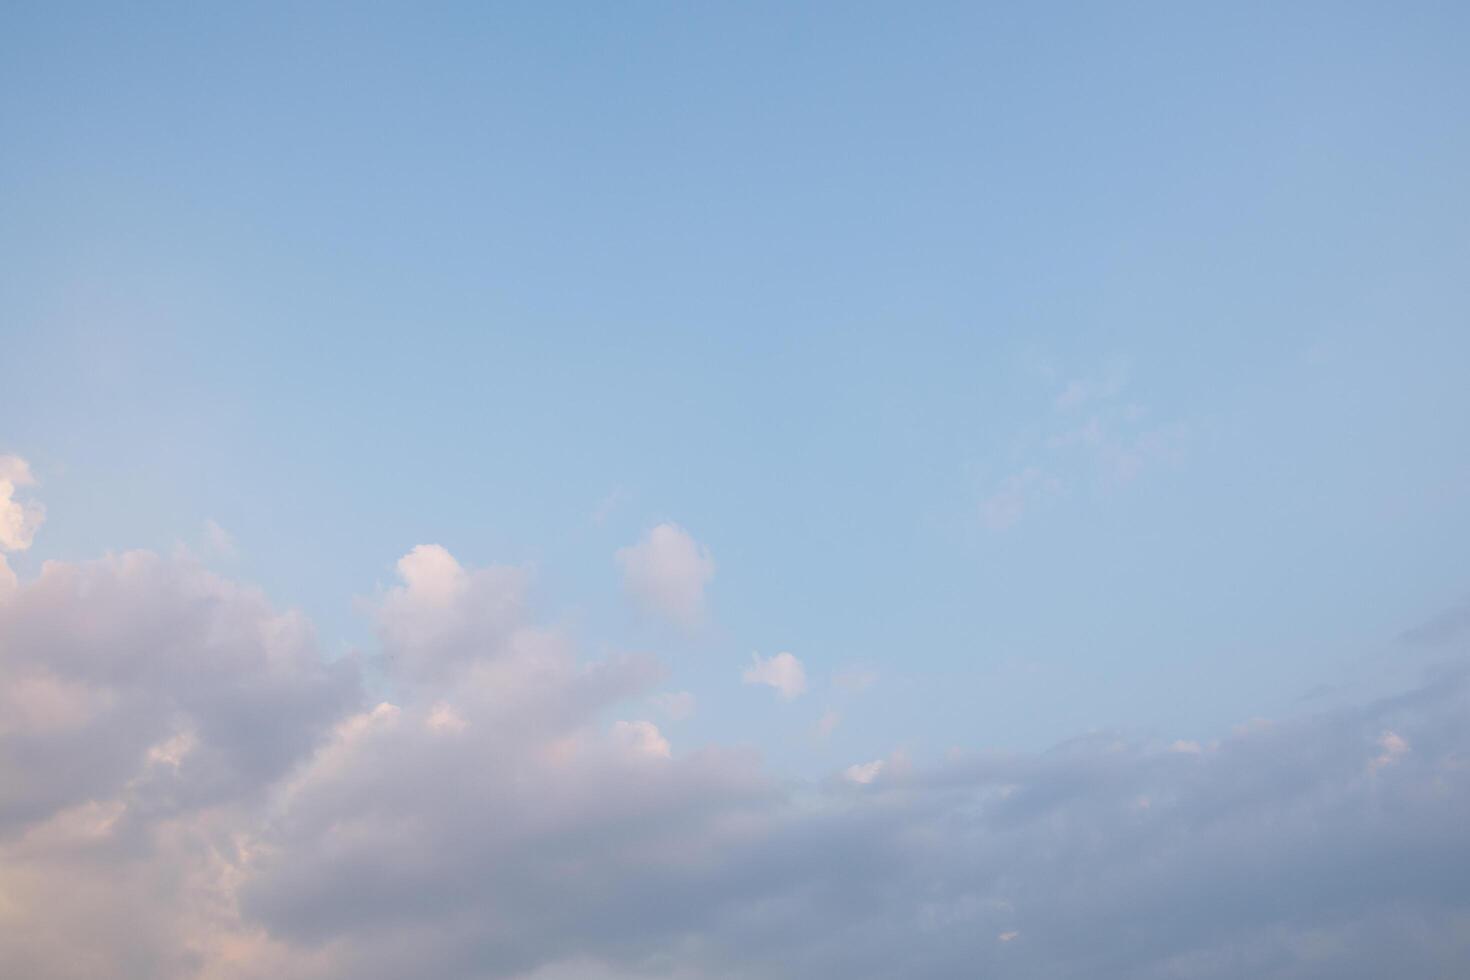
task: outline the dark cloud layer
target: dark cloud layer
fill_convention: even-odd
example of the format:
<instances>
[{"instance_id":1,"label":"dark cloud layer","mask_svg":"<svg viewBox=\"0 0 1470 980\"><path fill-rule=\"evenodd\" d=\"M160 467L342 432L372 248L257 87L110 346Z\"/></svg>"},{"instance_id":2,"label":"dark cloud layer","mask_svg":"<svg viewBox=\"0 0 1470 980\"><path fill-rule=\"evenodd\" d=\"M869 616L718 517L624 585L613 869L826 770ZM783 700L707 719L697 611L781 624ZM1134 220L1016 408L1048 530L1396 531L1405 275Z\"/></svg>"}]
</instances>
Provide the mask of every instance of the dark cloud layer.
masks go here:
<instances>
[{"instance_id":1,"label":"dark cloud layer","mask_svg":"<svg viewBox=\"0 0 1470 980\"><path fill-rule=\"evenodd\" d=\"M442 548L427 547L400 562L401 583L372 602L389 700L370 705L351 662L325 666L301 617L273 611L257 592L219 579L186 562L137 553L80 565L49 563L40 578L0 597L0 975L51 978L563 978L1354 977L1467 975L1470 966L1470 683L1463 669L1442 670L1400 697L1272 724L1254 723L1211 744L1159 743L1126 734L1093 734L1037 755L960 754L933 768L890 759L870 782L781 783L748 754L713 746L684 751L626 707L660 680L659 664L638 656L586 663L563 635L527 619L523 575L512 569L465 570Z\"/></svg>"}]
</instances>

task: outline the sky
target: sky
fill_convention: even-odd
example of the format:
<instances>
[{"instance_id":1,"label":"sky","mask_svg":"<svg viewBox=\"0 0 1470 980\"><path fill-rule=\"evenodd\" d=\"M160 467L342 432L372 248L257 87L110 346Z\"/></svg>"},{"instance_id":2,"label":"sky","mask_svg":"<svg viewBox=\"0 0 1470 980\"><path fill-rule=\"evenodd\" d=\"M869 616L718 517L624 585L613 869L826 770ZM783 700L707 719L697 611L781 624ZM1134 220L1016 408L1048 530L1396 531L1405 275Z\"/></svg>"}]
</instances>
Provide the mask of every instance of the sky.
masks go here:
<instances>
[{"instance_id":1,"label":"sky","mask_svg":"<svg viewBox=\"0 0 1470 980\"><path fill-rule=\"evenodd\" d=\"M50 978L556 978L1461 976L1470 960L1470 383L1470 8L1425 4L152 4L10 4L0 14L0 933L0 974Z\"/></svg>"}]
</instances>

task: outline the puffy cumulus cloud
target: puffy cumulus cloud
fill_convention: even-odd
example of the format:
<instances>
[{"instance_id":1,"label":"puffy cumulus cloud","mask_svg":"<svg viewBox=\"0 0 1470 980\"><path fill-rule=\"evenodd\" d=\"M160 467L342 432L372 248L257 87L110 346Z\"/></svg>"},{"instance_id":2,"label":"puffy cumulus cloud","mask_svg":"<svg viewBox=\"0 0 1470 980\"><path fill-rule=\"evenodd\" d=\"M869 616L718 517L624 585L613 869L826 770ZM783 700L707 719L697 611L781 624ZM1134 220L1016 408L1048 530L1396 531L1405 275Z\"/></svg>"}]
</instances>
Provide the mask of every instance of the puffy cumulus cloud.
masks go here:
<instances>
[{"instance_id":1,"label":"puffy cumulus cloud","mask_svg":"<svg viewBox=\"0 0 1470 980\"><path fill-rule=\"evenodd\" d=\"M245 916L294 950L331 959L336 976L514 976L580 957L614 964L630 950L649 954L681 935L686 915L679 907L763 825L776 790L748 754L707 748L679 756L655 724L645 720L603 720L613 706L636 696L645 698L663 674L656 662L635 656L585 664L565 634L529 622L522 576L468 571L441 550L417 549L399 569L404 585L388 591L374 609L394 700L341 722L336 737L282 787L273 819L261 825L239 896Z\"/></svg>"},{"instance_id":2,"label":"puffy cumulus cloud","mask_svg":"<svg viewBox=\"0 0 1470 980\"><path fill-rule=\"evenodd\" d=\"M613 727L614 738L623 744L630 752L657 758L670 758L672 754L671 745L651 721L617 721Z\"/></svg>"},{"instance_id":3,"label":"puffy cumulus cloud","mask_svg":"<svg viewBox=\"0 0 1470 980\"><path fill-rule=\"evenodd\" d=\"M338 716L357 701L359 687L352 662L323 663L308 623L297 614L275 612L259 591L222 580L186 561L137 552L81 563L46 562L37 578L0 595L0 975L18 977L193 976L203 955L232 931L230 862L222 857L265 802L269 790L328 736Z\"/></svg>"},{"instance_id":4,"label":"puffy cumulus cloud","mask_svg":"<svg viewBox=\"0 0 1470 980\"><path fill-rule=\"evenodd\" d=\"M0 832L46 818L66 808L149 787L149 806L197 806L250 793L279 777L323 736L336 713L358 695L353 663L324 664L309 623L297 613L276 613L258 590L235 585L185 561L134 552L83 563L46 562L38 578L15 589L0 606L0 760L7 777L0 781ZM191 748L173 767L188 778L162 786L150 783L152 751L186 734Z\"/></svg>"},{"instance_id":5,"label":"puffy cumulus cloud","mask_svg":"<svg viewBox=\"0 0 1470 980\"><path fill-rule=\"evenodd\" d=\"M389 670L403 683L430 683L451 680L464 670L507 659L504 655L517 653L527 655L530 649L554 640L528 623L526 612L528 579L523 570L502 565L468 571L440 545L418 545L395 564L401 582L364 608L373 619Z\"/></svg>"},{"instance_id":6,"label":"puffy cumulus cloud","mask_svg":"<svg viewBox=\"0 0 1470 980\"><path fill-rule=\"evenodd\" d=\"M29 548L36 532L44 521L45 508L39 503L17 499L18 488L33 486L36 482L26 461L15 455L0 455L0 551L20 551Z\"/></svg>"},{"instance_id":7,"label":"puffy cumulus cloud","mask_svg":"<svg viewBox=\"0 0 1470 980\"><path fill-rule=\"evenodd\" d=\"M703 620L705 612L705 590L715 573L715 563L708 550L677 524L663 523L653 528L637 543L618 550L616 560L622 571L625 590L643 609L686 627L696 626Z\"/></svg>"},{"instance_id":8,"label":"puffy cumulus cloud","mask_svg":"<svg viewBox=\"0 0 1470 980\"><path fill-rule=\"evenodd\" d=\"M781 699L792 700L806 691L805 670L800 660L788 652L780 652L769 658L763 658L757 653L752 653L752 665L741 674L744 684L766 685L773 688Z\"/></svg>"},{"instance_id":9,"label":"puffy cumulus cloud","mask_svg":"<svg viewBox=\"0 0 1470 980\"><path fill-rule=\"evenodd\" d=\"M557 978L952 978L975 976L1159 978L1458 976L1470 965L1470 683L1464 671L1438 673L1407 694L1347 709L1250 727L1199 746L1105 732L1037 754L957 753L935 767L889 758L815 784L774 780L745 752L671 744L653 723L622 712L650 697L662 675L656 663L634 657L586 662L563 631L534 622L520 572L466 568L442 549L417 549L399 568L400 582L364 605L380 636L382 697L372 706L348 668L323 666L299 617L273 612L257 593L176 562L136 555L47 569L0 602L0 690L13 700L0 715L0 975L50 980L93 976L217 980L385 980L409 975L550 980Z\"/></svg>"}]
</instances>

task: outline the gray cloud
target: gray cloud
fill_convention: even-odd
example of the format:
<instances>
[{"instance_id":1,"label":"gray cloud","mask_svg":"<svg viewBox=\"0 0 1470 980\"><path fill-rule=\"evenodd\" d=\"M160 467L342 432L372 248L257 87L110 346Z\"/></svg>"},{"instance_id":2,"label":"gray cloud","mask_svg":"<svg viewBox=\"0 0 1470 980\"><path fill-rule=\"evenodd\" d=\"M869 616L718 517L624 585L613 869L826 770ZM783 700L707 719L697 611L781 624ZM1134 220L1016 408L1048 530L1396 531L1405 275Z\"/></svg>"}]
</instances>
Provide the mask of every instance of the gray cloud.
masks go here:
<instances>
[{"instance_id":1,"label":"gray cloud","mask_svg":"<svg viewBox=\"0 0 1470 980\"><path fill-rule=\"evenodd\" d=\"M1463 637L1470 636L1470 596L1458 604L1403 633L1400 638L1409 643L1422 646L1440 646L1449 644Z\"/></svg>"},{"instance_id":2,"label":"gray cloud","mask_svg":"<svg viewBox=\"0 0 1470 980\"><path fill-rule=\"evenodd\" d=\"M187 562L136 552L85 563L48 562L37 580L15 591L0 607L0 734L0 761L8 777L0 782L0 832L46 818L65 807L116 794L160 766L178 774L170 794L196 803L238 797L270 784L306 753L359 692L353 663L323 664L309 623L296 613L276 614L258 591L233 584Z\"/></svg>"},{"instance_id":3,"label":"gray cloud","mask_svg":"<svg viewBox=\"0 0 1470 980\"><path fill-rule=\"evenodd\" d=\"M0 596L0 975L38 978L200 976L234 926L235 851L258 820L269 789L307 757L361 694L353 663L323 664L308 623L297 614L275 612L259 592L219 578L186 561L130 552L87 563L47 562L38 578Z\"/></svg>"},{"instance_id":4,"label":"gray cloud","mask_svg":"<svg viewBox=\"0 0 1470 980\"><path fill-rule=\"evenodd\" d=\"M1459 976L1470 961L1470 683L1464 670L1442 670L1400 697L1240 730L1205 746L1113 733L1088 735L1039 754L971 753L931 768L890 760L871 781L780 782L744 751L673 744L638 710L663 677L655 660L633 656L586 663L563 633L531 621L519 571L465 569L442 549L417 549L399 568L403 581L366 606L379 632L388 701L369 707L350 665L323 666L301 618L272 611L259 594L175 561L137 554L80 565L57 564L0 600L0 678L14 705L0 723L0 974L32 977L383 978L407 976L560 978L1225 977Z\"/></svg>"}]
</instances>

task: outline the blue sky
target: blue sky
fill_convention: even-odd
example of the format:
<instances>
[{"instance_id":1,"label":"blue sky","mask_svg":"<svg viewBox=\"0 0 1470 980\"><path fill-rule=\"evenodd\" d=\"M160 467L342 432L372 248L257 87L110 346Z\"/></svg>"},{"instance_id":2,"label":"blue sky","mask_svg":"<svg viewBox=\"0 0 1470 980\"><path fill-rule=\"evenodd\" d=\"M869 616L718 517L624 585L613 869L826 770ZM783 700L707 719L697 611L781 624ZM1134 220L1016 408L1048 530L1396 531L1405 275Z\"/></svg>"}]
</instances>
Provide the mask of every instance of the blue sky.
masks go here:
<instances>
[{"instance_id":1,"label":"blue sky","mask_svg":"<svg viewBox=\"0 0 1470 980\"><path fill-rule=\"evenodd\" d=\"M315 9L14 11L4 56L3 224L6 439L43 476L53 521L30 560L195 541L208 518L237 539L238 571L313 614L333 646L365 640L346 596L371 592L413 543L439 542L469 561L534 565L543 601L614 647L656 647L709 706L709 734L756 707L730 679L752 651L792 650L818 677L862 663L886 680L854 741L942 749L952 741L1035 746L1081 728L1122 723L1190 732L1283 707L1319 685L1398 671L1397 632L1464 593L1470 399L1464 386L1469 132L1454 93L1466 85L1456 6L988 11L967 7L658 10L366 10ZM696 637L651 634L620 608L613 551L665 519L680 523L716 557L709 629ZM1015 523L989 527L982 506L1022 482ZM811 710L761 718L774 740L792 739ZM1085 443L1093 419L1110 447ZM1117 473L1107 453L1139 455Z\"/></svg>"},{"instance_id":2,"label":"blue sky","mask_svg":"<svg viewBox=\"0 0 1470 980\"><path fill-rule=\"evenodd\" d=\"M1470 234L1470 72L1465 4L1119 5L20 5L0 15L0 451L28 461L46 526L7 562L27 582L49 561L179 548L310 618L328 656L382 653L371 609L398 581L395 563L417 545L442 545L465 567L520 566L538 620L565 628L590 657L652 653L666 672L652 693L689 692L695 713L658 723L675 745L750 744L775 774L814 779L893 753L936 762L953 748L1031 752L1095 729L1204 742L1247 720L1355 704L1413 687L1444 652L1401 637L1470 594ZM687 622L640 603L617 553L671 523L712 563ZM783 652L804 666L806 690L789 700L741 680L752 658Z\"/></svg>"}]
</instances>

